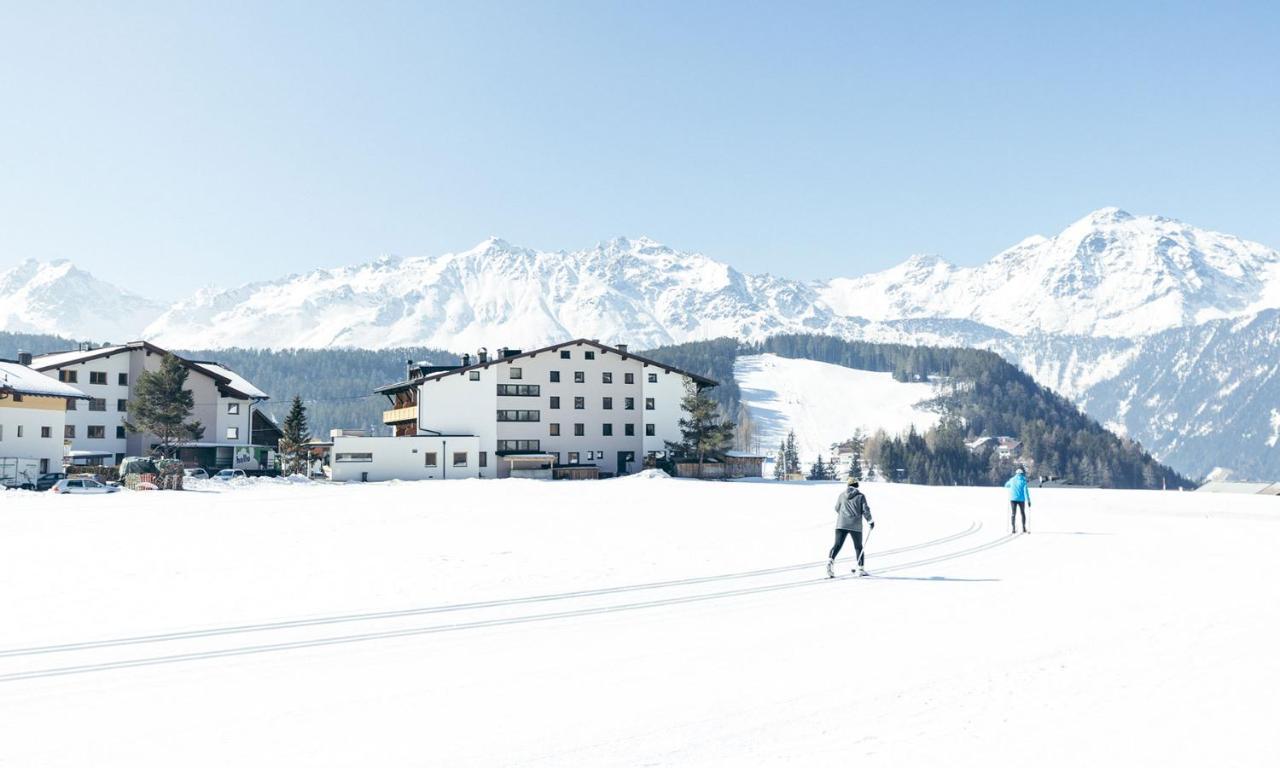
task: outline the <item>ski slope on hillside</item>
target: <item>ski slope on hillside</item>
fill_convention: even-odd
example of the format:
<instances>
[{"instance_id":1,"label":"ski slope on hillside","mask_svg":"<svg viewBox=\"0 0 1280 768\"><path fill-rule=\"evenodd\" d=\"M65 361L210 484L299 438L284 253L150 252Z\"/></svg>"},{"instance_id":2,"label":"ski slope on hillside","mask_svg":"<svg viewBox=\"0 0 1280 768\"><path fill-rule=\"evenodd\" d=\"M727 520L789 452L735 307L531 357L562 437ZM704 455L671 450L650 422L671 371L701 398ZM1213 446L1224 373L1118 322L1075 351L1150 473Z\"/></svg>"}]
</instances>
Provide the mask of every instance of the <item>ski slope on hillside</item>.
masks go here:
<instances>
[{"instance_id":1,"label":"ski slope on hillside","mask_svg":"<svg viewBox=\"0 0 1280 768\"><path fill-rule=\"evenodd\" d=\"M776 453L778 444L792 428L796 431L802 464L807 468L819 454L828 458L832 444L851 437L858 429L870 434L881 428L891 434L903 432L913 425L921 431L937 423L940 415L925 409L919 404L936 396L931 384L896 382L890 373L865 371L811 360L786 358L771 354L742 356L735 362L734 377L741 390L741 398L756 426L761 451L768 455Z\"/></svg>"},{"instance_id":2,"label":"ski slope on hillside","mask_svg":"<svg viewBox=\"0 0 1280 768\"><path fill-rule=\"evenodd\" d=\"M838 483L719 483L635 477L589 483L478 480L358 485L212 484L195 492L65 498L19 491L0 495L0 765L52 767L285 766L885 766L1276 765L1280 755L1273 714L1280 709L1280 667L1274 663L1280 596L1270 565L1280 525L1277 499L1172 492L1032 490L1031 536L1009 536L1002 489L866 485L877 523L869 544L872 579L822 577Z\"/></svg>"}]
</instances>

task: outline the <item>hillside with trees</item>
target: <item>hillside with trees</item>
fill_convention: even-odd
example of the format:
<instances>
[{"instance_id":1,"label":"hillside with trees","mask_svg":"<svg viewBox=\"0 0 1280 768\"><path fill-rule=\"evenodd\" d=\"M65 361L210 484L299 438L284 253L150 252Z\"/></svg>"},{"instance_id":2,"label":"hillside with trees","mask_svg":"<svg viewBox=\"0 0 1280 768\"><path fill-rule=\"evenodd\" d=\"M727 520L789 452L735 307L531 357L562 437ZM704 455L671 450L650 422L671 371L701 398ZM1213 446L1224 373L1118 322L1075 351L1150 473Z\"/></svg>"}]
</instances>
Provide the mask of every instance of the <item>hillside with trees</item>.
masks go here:
<instances>
[{"instance_id":1,"label":"hillside with trees","mask_svg":"<svg viewBox=\"0 0 1280 768\"><path fill-rule=\"evenodd\" d=\"M649 350L646 355L665 360L678 355L682 368L717 379L731 373L737 356L771 353L784 357L808 359L865 370L891 373L899 381L943 382L949 384L932 406L946 415L937 427L922 433L911 431L904 435L875 434L866 438L862 447L863 467L876 467L886 480L934 484L991 484L1004 481L1015 465L989 447L972 452L965 443L981 436L1009 436L1021 441L1025 455L1034 460L1033 473L1062 478L1077 484L1124 488L1195 487L1193 482L1152 458L1139 444L1112 434L1063 397L1037 384L1030 376L993 353L974 349L922 347L847 341L825 335L779 335L754 344L725 339ZM736 386L711 392L726 414L740 411L740 395Z\"/></svg>"}]
</instances>

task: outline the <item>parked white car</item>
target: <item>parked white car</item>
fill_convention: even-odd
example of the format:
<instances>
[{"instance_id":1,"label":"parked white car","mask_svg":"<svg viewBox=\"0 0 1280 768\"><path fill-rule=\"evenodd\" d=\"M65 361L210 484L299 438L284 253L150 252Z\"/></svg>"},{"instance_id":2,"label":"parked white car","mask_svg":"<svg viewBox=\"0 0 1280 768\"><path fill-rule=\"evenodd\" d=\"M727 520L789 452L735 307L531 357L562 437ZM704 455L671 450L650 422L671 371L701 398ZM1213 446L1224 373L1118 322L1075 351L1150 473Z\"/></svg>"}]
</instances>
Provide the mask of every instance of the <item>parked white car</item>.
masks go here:
<instances>
[{"instance_id":1,"label":"parked white car","mask_svg":"<svg viewBox=\"0 0 1280 768\"><path fill-rule=\"evenodd\" d=\"M209 474L204 468L188 468L183 471L186 478L193 479L205 480L209 479Z\"/></svg>"},{"instance_id":2,"label":"parked white car","mask_svg":"<svg viewBox=\"0 0 1280 768\"><path fill-rule=\"evenodd\" d=\"M52 486L49 492L63 494L100 494L119 492L121 487L114 485L109 485L88 477L76 477L61 480Z\"/></svg>"},{"instance_id":3,"label":"parked white car","mask_svg":"<svg viewBox=\"0 0 1280 768\"><path fill-rule=\"evenodd\" d=\"M224 469L215 474L213 480L228 481L235 479L243 479L247 477L246 473L242 470L238 469Z\"/></svg>"}]
</instances>

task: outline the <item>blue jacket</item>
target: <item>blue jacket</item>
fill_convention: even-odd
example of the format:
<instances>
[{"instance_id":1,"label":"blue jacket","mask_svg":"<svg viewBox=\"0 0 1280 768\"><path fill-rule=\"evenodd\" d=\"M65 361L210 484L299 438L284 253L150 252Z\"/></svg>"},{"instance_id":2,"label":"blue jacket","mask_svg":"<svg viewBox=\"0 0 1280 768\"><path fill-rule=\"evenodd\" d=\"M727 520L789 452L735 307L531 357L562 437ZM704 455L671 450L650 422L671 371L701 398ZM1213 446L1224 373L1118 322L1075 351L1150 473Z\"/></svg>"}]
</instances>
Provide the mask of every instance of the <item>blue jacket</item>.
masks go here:
<instances>
[{"instance_id":1,"label":"blue jacket","mask_svg":"<svg viewBox=\"0 0 1280 768\"><path fill-rule=\"evenodd\" d=\"M1010 491L1010 501L1025 502L1030 505L1029 488L1025 475L1019 474L1015 474L1010 480L1006 482L1005 487Z\"/></svg>"}]
</instances>

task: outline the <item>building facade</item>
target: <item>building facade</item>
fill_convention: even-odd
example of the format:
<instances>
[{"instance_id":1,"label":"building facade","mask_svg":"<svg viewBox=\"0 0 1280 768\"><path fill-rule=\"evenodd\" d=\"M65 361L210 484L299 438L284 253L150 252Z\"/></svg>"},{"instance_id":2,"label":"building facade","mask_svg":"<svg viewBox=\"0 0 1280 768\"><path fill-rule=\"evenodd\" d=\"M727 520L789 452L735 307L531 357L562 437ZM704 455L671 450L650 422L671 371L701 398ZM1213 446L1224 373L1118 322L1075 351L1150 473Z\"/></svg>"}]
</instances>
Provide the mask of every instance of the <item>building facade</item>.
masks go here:
<instances>
[{"instance_id":1,"label":"building facade","mask_svg":"<svg viewBox=\"0 0 1280 768\"><path fill-rule=\"evenodd\" d=\"M680 441L681 400L689 390L715 386L715 381L630 353L624 345L611 347L592 340L579 339L531 351L501 349L492 358L484 350L454 366L410 366L408 379L376 390L387 397L391 408L384 413L384 422L393 427L398 439L451 435L475 437L476 455L468 459L468 477L506 477L512 475L513 463L529 465L528 457L542 457L553 467L594 467L604 476L634 473L643 467L646 458L665 457L668 442ZM380 461L377 451L340 450L335 440L334 467L340 453L371 453L374 464Z\"/></svg>"},{"instance_id":2,"label":"building facade","mask_svg":"<svg viewBox=\"0 0 1280 768\"><path fill-rule=\"evenodd\" d=\"M87 402L87 396L75 387L47 378L21 362L0 360L0 484L8 486L33 486L40 474L62 471L66 448L64 437L67 402Z\"/></svg>"},{"instance_id":3,"label":"building facade","mask_svg":"<svg viewBox=\"0 0 1280 768\"><path fill-rule=\"evenodd\" d=\"M71 459L78 464L117 464L125 455L148 455L156 443L153 435L128 432L125 426L129 399L141 373L158 370L167 351L142 340L125 344L39 355L33 359L32 367L51 378L80 389L89 397L86 402L67 400L65 438L71 443ZM275 444L254 442L255 431L261 438L263 414L254 422L258 404L268 399L267 395L235 372L215 362L179 359L188 370L187 387L194 399L192 418L204 425L203 439L182 447L179 457L190 464L216 468L257 468L268 463Z\"/></svg>"}]
</instances>

